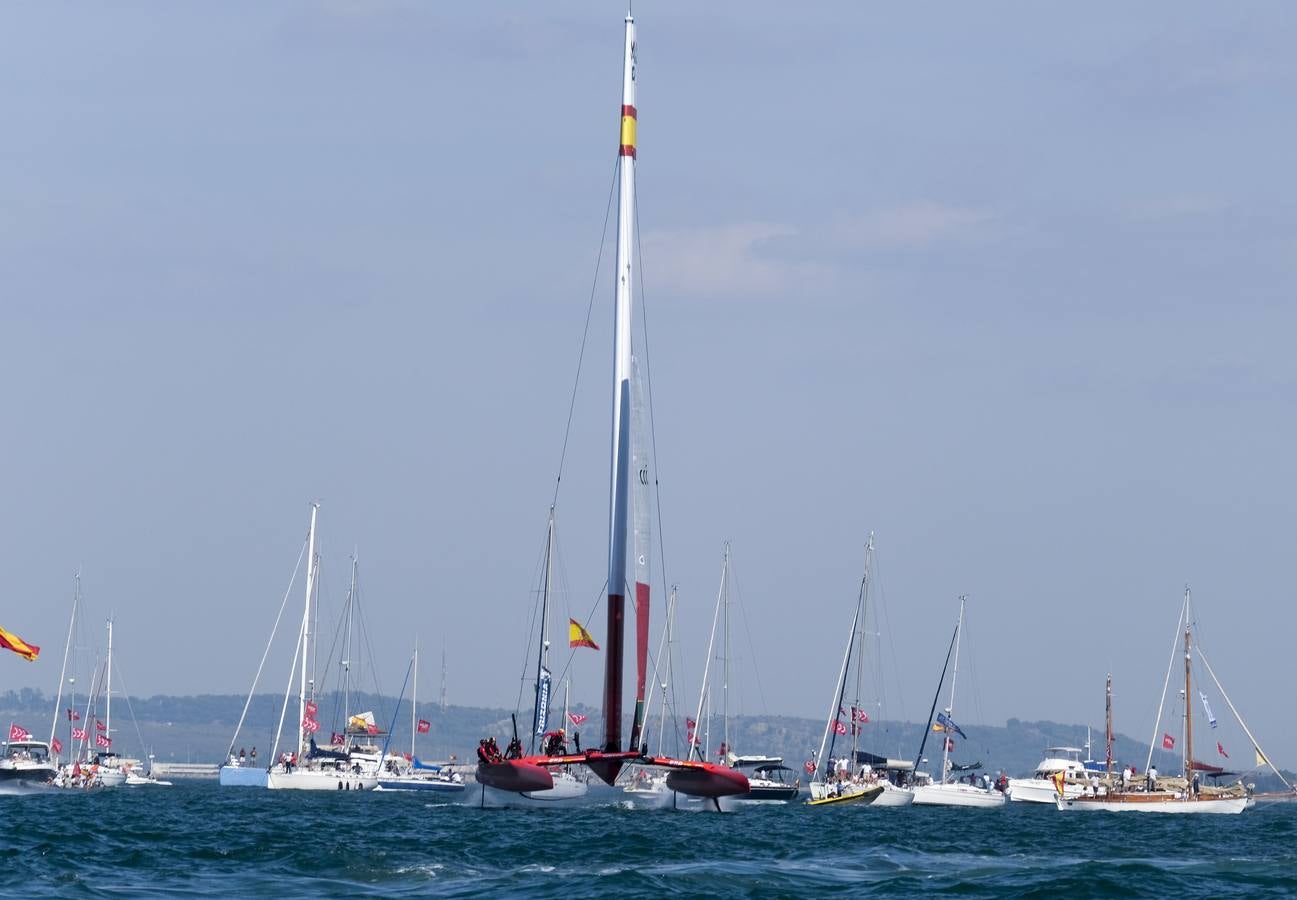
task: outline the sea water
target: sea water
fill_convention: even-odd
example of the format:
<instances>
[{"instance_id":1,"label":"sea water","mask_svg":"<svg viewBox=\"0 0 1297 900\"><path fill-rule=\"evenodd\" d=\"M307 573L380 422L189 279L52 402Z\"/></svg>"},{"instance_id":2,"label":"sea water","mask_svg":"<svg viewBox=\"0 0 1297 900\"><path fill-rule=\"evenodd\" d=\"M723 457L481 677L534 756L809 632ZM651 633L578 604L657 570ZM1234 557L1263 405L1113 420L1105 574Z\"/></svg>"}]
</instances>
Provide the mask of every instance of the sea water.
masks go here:
<instances>
[{"instance_id":1,"label":"sea water","mask_svg":"<svg viewBox=\"0 0 1297 900\"><path fill-rule=\"evenodd\" d=\"M828 893L904 897L935 890L971 897L1217 897L1297 893L1297 803L1263 804L1238 816L1061 813L1050 806L1011 803L1000 809L901 808L754 806L723 815L691 803L689 811L628 809L619 790L596 788L583 809L481 809L473 786L457 801L409 793L268 791L193 781L174 785L0 797L6 820L0 841L0 897L167 897L515 896L564 898L602 896L820 897Z\"/></svg>"}]
</instances>

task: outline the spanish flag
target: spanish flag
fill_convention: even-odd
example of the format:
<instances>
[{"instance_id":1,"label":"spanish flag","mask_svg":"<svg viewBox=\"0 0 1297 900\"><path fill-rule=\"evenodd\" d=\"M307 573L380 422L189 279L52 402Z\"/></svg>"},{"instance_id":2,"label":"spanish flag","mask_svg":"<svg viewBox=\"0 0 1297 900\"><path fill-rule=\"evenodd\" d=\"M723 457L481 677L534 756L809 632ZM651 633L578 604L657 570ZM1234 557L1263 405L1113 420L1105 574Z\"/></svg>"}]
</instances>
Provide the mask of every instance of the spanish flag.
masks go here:
<instances>
[{"instance_id":1,"label":"spanish flag","mask_svg":"<svg viewBox=\"0 0 1297 900\"><path fill-rule=\"evenodd\" d=\"M1062 771L1056 771L1052 776L1052 780L1056 791L1059 796L1064 796L1065 773Z\"/></svg>"},{"instance_id":2,"label":"spanish flag","mask_svg":"<svg viewBox=\"0 0 1297 900\"><path fill-rule=\"evenodd\" d=\"M579 623L574 619L569 619L569 644L571 648L584 647L588 647L595 650L599 650L598 646L588 631Z\"/></svg>"},{"instance_id":3,"label":"spanish flag","mask_svg":"<svg viewBox=\"0 0 1297 900\"><path fill-rule=\"evenodd\" d=\"M36 660L41 649L37 646L29 644L16 635L0 627L0 649L8 649L30 661Z\"/></svg>"}]
</instances>

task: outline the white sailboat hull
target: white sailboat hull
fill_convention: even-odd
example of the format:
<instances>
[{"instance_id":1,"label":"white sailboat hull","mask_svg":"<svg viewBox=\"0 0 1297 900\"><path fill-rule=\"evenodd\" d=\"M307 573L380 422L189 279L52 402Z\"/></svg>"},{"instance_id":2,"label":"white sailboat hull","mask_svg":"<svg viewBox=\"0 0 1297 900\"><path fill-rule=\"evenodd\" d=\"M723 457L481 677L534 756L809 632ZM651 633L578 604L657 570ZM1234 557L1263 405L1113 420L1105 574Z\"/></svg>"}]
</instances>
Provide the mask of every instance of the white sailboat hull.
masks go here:
<instances>
[{"instance_id":1,"label":"white sailboat hull","mask_svg":"<svg viewBox=\"0 0 1297 900\"><path fill-rule=\"evenodd\" d=\"M126 783L127 777L126 773L116 769L107 769L101 768L97 776L104 787L115 787L120 786Z\"/></svg>"},{"instance_id":2,"label":"white sailboat hull","mask_svg":"<svg viewBox=\"0 0 1297 900\"><path fill-rule=\"evenodd\" d=\"M586 805L589 788L586 782L566 772L555 772L553 778L554 786L548 790L517 793L484 786L482 798L483 805L496 806L532 808L545 807L569 807Z\"/></svg>"},{"instance_id":3,"label":"white sailboat hull","mask_svg":"<svg viewBox=\"0 0 1297 900\"><path fill-rule=\"evenodd\" d=\"M266 787L270 789L283 790L373 790L377 785L377 778L370 775L358 775L348 772L305 771L299 769L288 773L274 771L267 773Z\"/></svg>"},{"instance_id":4,"label":"white sailboat hull","mask_svg":"<svg viewBox=\"0 0 1297 900\"><path fill-rule=\"evenodd\" d=\"M1132 793L1110 795L1093 798L1055 799L1058 810L1070 811L1135 812L1171 814L1239 814L1249 806L1249 797L1214 797L1193 799L1172 794L1154 795Z\"/></svg>"},{"instance_id":5,"label":"white sailboat hull","mask_svg":"<svg viewBox=\"0 0 1297 900\"><path fill-rule=\"evenodd\" d=\"M1053 781L1049 779L1030 778L1008 779L1007 798L1013 802L1026 802L1052 804L1057 800L1058 794ZM1079 783L1064 783L1064 797L1077 798L1087 792L1085 786Z\"/></svg>"},{"instance_id":6,"label":"white sailboat hull","mask_svg":"<svg viewBox=\"0 0 1297 900\"><path fill-rule=\"evenodd\" d=\"M990 808L1003 807L1005 803L1005 796L1000 791L983 789L964 783L922 785L914 790L913 805L954 806L976 808Z\"/></svg>"},{"instance_id":7,"label":"white sailboat hull","mask_svg":"<svg viewBox=\"0 0 1297 900\"><path fill-rule=\"evenodd\" d=\"M428 793L453 794L463 793L466 787L464 781L454 781L443 778L432 778L416 774L414 775L386 775L378 778L378 789L385 791L416 791Z\"/></svg>"},{"instance_id":8,"label":"white sailboat hull","mask_svg":"<svg viewBox=\"0 0 1297 900\"><path fill-rule=\"evenodd\" d=\"M889 783L884 783L884 791L868 806L875 807L901 807L913 805L915 797L915 791L911 788L897 786Z\"/></svg>"}]
</instances>

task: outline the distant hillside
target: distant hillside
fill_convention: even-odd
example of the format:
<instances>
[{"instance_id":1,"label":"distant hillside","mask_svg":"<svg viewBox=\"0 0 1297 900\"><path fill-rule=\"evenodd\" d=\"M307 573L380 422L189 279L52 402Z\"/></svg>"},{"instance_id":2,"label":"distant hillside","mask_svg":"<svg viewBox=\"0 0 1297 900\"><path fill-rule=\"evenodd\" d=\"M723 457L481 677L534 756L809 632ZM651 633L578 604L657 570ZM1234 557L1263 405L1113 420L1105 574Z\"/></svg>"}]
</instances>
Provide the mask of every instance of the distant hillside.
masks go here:
<instances>
[{"instance_id":1,"label":"distant hillside","mask_svg":"<svg viewBox=\"0 0 1297 900\"><path fill-rule=\"evenodd\" d=\"M114 749L131 756L148 747L160 761L219 762L225 755L247 698L232 695L160 696L113 699ZM1014 775L1030 774L1046 746L1085 747L1086 726L1010 719L1003 727L965 725L966 739L956 739L955 760L960 763L981 762L986 768ZM444 712L435 705L419 706L419 716L431 722L430 734L418 735L417 750L423 758L472 760L480 737L495 735L502 745L513 732L509 710L450 706ZM731 718L728 740L735 753L779 755L796 770L820 747L824 723L804 718L776 716ZM269 752L283 711L286 735L291 733L298 714L295 701L284 713L282 696L255 695L234 749L257 747L261 759ZM47 737L53 711L53 699L32 688L0 693L0 723L11 721L29 729L39 738ZM864 725L859 748L895 758L914 759L922 737L922 726L910 723L878 722ZM396 706L394 698L360 694L350 696L346 707L353 713L371 710L385 731L394 720L393 747L404 752L410 747L411 711L408 701ZM318 698L322 738L342 725L344 698L337 693ZM1149 745L1119 734L1114 742L1114 760L1143 768ZM590 716L580 729L584 748L595 743L600 711L578 705L573 712ZM683 716L669 726L663 749L672 754L683 753L685 732ZM725 737L717 719L699 731L713 755ZM924 754L935 772L940 754L940 734L929 738ZM1172 771L1180 762L1172 755L1159 750L1153 759L1163 771ZM1258 773L1255 781L1261 789L1276 789L1278 780ZM648 733L653 750L658 750L656 715ZM518 726L525 743L530 713L519 718ZM1095 735L1094 756L1103 757L1102 735ZM67 719L59 715L59 734L66 737ZM837 753L846 746L839 736Z\"/></svg>"}]
</instances>

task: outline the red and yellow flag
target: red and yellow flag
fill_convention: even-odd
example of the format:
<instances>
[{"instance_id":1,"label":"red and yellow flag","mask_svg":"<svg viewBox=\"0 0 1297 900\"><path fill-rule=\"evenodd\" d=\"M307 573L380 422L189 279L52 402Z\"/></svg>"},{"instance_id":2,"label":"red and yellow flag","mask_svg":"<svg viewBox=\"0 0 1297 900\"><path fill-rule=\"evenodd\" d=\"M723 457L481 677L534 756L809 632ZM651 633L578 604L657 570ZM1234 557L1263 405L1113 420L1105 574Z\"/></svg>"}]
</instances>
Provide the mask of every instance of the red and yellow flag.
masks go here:
<instances>
[{"instance_id":1,"label":"red and yellow flag","mask_svg":"<svg viewBox=\"0 0 1297 900\"><path fill-rule=\"evenodd\" d=\"M16 635L0 627L0 649L8 649L31 661L37 660L40 650L38 646L29 644Z\"/></svg>"},{"instance_id":2,"label":"red and yellow flag","mask_svg":"<svg viewBox=\"0 0 1297 900\"><path fill-rule=\"evenodd\" d=\"M569 619L569 644L571 648L582 647L588 647L595 650L599 650L598 646L588 631L579 623L574 619Z\"/></svg>"}]
</instances>

